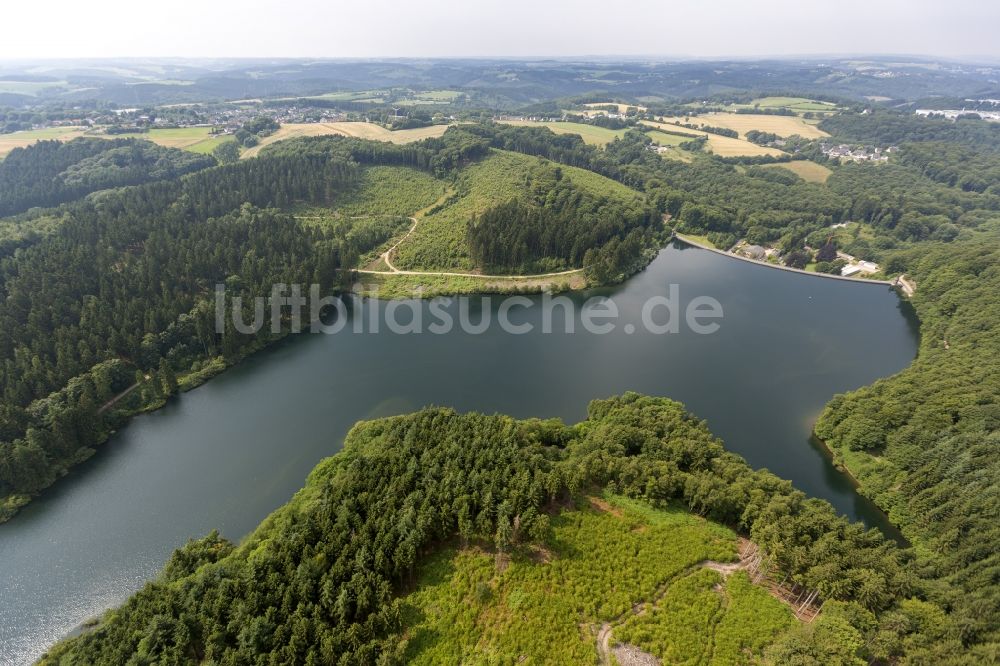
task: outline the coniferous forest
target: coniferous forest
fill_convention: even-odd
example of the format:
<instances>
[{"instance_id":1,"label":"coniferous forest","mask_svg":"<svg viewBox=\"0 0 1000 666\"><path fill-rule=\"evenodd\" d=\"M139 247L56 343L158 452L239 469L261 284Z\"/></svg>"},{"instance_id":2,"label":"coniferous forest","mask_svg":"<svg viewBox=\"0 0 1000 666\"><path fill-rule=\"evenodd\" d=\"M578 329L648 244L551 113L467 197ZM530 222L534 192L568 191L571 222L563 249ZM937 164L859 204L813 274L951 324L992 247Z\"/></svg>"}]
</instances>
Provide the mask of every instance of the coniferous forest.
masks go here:
<instances>
[{"instance_id":1,"label":"coniferous forest","mask_svg":"<svg viewBox=\"0 0 1000 666\"><path fill-rule=\"evenodd\" d=\"M287 335L290 322L249 335L216 327L215 286L226 285L226 299L268 297L274 284L318 284L325 296L356 290L364 277L485 291L547 290L515 280L572 274L573 288L614 286L642 270L676 234L723 252L756 246L777 265L836 276L850 261L876 265L869 277L892 280L919 328L919 354L902 372L828 399L813 433L906 538L888 539L723 448L707 424L668 398L629 394L591 402L586 420L576 424L428 408L401 416L358 422L341 452L319 464L299 493L239 543L213 532L174 551L158 577L86 629L52 647L43 664L382 664L445 661L568 663L604 660L591 634L606 626L666 663L845 664L986 664L1000 659L1000 124L982 118L998 105L982 79L968 86L935 70L832 84L845 98L811 87L828 69L741 73L753 86L719 74L742 66L603 70L600 81L566 63L502 74L464 63L432 87L401 88L395 78L358 64L379 84L320 96L302 80L287 84L307 96L264 100L249 120L225 103L132 110L66 101L33 114L1 96L3 132L32 132L35 124L86 120L77 134L11 149L0 159L0 524L95 453L114 432ZM759 550L757 562L796 594L791 604L746 571L729 571L746 543ZM169 147L153 142L165 132L204 134L209 149ZM572 640L561 643L554 618L533 636L517 622L547 616L568 621ZM654 548L657 562L616 587L615 575ZM648 77L668 77L675 93L658 97L637 86ZM158 92L163 96L237 84L220 79ZM381 139L307 134L318 124ZM619 94L589 92L626 71ZM606 552L587 530L619 534ZM463 68L478 74L465 88L451 80ZM895 90L901 97L885 105L870 99ZM742 143L746 154L725 154L726 141ZM572 568L586 549L590 575ZM934 112L958 104L964 112L948 117ZM786 120L808 136L781 133ZM419 69L428 82L445 73Z\"/></svg>"},{"instance_id":2,"label":"coniferous forest","mask_svg":"<svg viewBox=\"0 0 1000 666\"><path fill-rule=\"evenodd\" d=\"M743 531L775 557L775 566L807 588L816 590L840 609L827 622L822 631L779 636L763 655L768 663L781 664L817 658L823 663L853 663L859 644L870 658L894 659L904 652L917 661L960 649L954 625L935 604L917 601L927 584L909 570L909 557L877 533L849 523L824 502L809 498L766 471L754 471L713 437L705 425L671 400L630 394L590 404L588 420L576 425L429 409L411 415L358 424L348 437L344 451L316 467L306 487L238 547L213 534L190 543L172 556L162 574L121 608L110 613L96 630L57 646L42 663L189 662L232 664L404 663L408 647L408 622L400 592L408 588L421 562L450 539L486 544L502 556L551 539L550 517L578 495L610 487L615 492L659 507L682 506L697 514ZM551 645L549 659L561 662L560 645ZM989 653L969 652L969 664Z\"/></svg>"}]
</instances>

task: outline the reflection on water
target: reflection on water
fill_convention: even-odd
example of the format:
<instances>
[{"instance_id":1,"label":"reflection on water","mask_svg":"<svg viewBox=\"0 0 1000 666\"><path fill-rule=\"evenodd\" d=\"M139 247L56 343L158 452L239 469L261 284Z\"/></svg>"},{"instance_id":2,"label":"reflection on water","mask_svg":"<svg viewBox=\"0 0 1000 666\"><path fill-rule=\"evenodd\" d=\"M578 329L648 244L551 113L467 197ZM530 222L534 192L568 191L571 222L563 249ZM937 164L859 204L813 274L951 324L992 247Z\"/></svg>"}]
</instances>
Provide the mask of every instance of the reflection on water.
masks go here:
<instances>
[{"instance_id":1,"label":"reflection on water","mask_svg":"<svg viewBox=\"0 0 1000 666\"><path fill-rule=\"evenodd\" d=\"M675 398L708 422L713 431L754 466L767 467L808 493L829 500L844 514L884 527L884 519L810 441L811 423L833 394L858 387L906 367L916 351L916 333L889 288L803 276L741 262L701 250L670 247L645 271L619 288L601 291L612 296L624 321L637 321L644 301L676 283L685 296L710 295L722 304L725 316L716 335L654 335L638 328L632 335L619 328L609 335L507 335L494 328L478 336L455 331L448 335L351 334L294 336L153 413L135 419L93 457L0 530L0 663L28 662L82 621L115 604L156 574L173 548L214 528L237 540L291 496L317 461L338 451L346 431L358 420L406 412L431 404L518 416L560 417L571 422L585 417L588 400L632 390ZM367 300L353 316L386 304ZM539 315L538 308L519 311L526 322ZM578 304L592 294L573 295Z\"/></svg>"}]
</instances>

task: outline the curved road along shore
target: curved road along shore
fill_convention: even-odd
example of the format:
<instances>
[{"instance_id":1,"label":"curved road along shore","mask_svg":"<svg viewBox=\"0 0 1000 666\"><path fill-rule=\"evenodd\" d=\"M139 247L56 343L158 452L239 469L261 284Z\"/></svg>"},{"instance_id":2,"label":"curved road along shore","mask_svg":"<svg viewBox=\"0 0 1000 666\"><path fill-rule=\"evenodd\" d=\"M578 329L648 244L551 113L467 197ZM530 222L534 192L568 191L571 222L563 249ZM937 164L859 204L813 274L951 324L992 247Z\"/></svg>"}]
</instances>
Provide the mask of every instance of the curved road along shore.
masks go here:
<instances>
[{"instance_id":1,"label":"curved road along shore","mask_svg":"<svg viewBox=\"0 0 1000 666\"><path fill-rule=\"evenodd\" d=\"M725 256L775 269L788 271L816 277L869 284L882 284L895 287L900 286L898 280L879 280L850 277L832 274L813 272L754 259L705 245L676 232L673 237L686 244Z\"/></svg>"}]
</instances>

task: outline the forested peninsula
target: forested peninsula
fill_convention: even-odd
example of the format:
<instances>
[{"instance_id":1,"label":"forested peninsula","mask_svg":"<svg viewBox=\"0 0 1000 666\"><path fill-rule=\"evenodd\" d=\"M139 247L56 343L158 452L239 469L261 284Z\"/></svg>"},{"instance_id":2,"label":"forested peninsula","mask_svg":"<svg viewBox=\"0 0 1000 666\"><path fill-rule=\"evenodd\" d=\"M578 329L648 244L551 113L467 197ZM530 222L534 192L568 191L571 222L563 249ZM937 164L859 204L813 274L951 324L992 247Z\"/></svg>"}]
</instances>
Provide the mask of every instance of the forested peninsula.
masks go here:
<instances>
[{"instance_id":1,"label":"forested peninsula","mask_svg":"<svg viewBox=\"0 0 1000 666\"><path fill-rule=\"evenodd\" d=\"M753 470L712 436L706 425L671 400L630 394L591 403L586 421L576 425L433 409L356 425L341 452L318 465L305 488L237 547L212 533L173 554L161 576L87 632L52 649L42 664L211 661L222 664L316 663L434 663L484 657L513 662L526 654L549 663L596 662L602 625L628 643L673 662L713 644L718 663L741 663L751 656L769 663L863 664L865 658L926 660L962 653L954 620L925 596L929 582L912 573L910 556L876 532L848 522L823 501L809 498L769 472ZM737 571L720 594L723 576L703 563L737 561L739 533L763 552L770 577L796 587L800 599L822 600L824 611L810 623L796 619L790 608ZM988 653L971 650L965 663L977 663ZM649 604L648 613L629 613L635 604Z\"/></svg>"}]
</instances>

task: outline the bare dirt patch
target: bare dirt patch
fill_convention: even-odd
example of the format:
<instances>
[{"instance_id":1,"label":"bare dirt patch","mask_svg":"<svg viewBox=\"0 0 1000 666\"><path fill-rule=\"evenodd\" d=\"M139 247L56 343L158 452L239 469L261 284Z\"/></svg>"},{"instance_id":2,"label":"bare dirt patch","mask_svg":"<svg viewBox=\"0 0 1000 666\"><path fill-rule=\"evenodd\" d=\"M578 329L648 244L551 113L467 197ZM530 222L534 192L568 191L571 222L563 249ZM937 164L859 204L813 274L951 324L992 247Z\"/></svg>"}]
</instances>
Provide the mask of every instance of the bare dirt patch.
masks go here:
<instances>
[{"instance_id":1,"label":"bare dirt patch","mask_svg":"<svg viewBox=\"0 0 1000 666\"><path fill-rule=\"evenodd\" d=\"M587 497L587 499L592 506L600 511L610 514L618 518L622 518L623 514L620 509L614 507L600 498L594 497Z\"/></svg>"}]
</instances>

